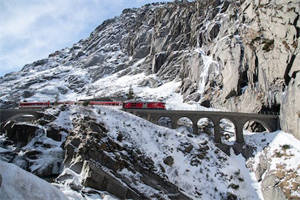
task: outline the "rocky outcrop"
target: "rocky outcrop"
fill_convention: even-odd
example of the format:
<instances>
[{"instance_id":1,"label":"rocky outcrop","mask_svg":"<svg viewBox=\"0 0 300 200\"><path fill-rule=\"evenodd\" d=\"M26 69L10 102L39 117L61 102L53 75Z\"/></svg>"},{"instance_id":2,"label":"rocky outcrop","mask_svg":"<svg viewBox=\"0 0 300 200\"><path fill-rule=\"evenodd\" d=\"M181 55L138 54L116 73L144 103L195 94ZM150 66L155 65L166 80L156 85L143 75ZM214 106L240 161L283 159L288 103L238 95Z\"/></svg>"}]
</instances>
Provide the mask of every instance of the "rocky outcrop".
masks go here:
<instances>
[{"instance_id":1,"label":"rocky outcrop","mask_svg":"<svg viewBox=\"0 0 300 200\"><path fill-rule=\"evenodd\" d=\"M254 169L252 164L249 164L253 161L248 160L248 166L250 170L254 172L257 180L261 185L261 189L263 196L265 200L271 200L298 199L297 192L300 188L300 176L299 172L300 166L298 163L293 166L287 166L287 164L283 162L277 162L276 164L276 159L282 159L287 160L292 159L294 155L288 149L294 148L289 145L282 145L278 148L272 149L270 147L266 147L259 155L259 161L256 165Z\"/></svg>"},{"instance_id":2,"label":"rocky outcrop","mask_svg":"<svg viewBox=\"0 0 300 200\"><path fill-rule=\"evenodd\" d=\"M37 132L43 131L38 128L38 127L31 125L20 123L16 123L12 121L8 121L4 126L3 129L5 132L7 137L14 142L17 146L22 147L26 145L38 134L40 134Z\"/></svg>"},{"instance_id":3,"label":"rocky outcrop","mask_svg":"<svg viewBox=\"0 0 300 200\"><path fill-rule=\"evenodd\" d=\"M3 128L5 137L3 141L0 142L0 146L7 150L0 153L2 160L13 163L25 170L30 172L40 177L44 178L57 176L62 171L63 165L63 149L60 147L63 142L61 135L51 129L49 133L39 126L32 124L30 124L10 121L5 124Z\"/></svg>"},{"instance_id":4,"label":"rocky outcrop","mask_svg":"<svg viewBox=\"0 0 300 200\"><path fill-rule=\"evenodd\" d=\"M161 66L153 71L163 78L178 77L182 80L181 91L186 101L206 102L209 106L218 107L226 107L231 111L254 112L261 112L270 111L279 113L281 104L281 112L284 129L297 135L300 131L291 125L287 129L288 118L293 118L293 124L297 124L298 114L296 110L292 112L284 105L287 100L296 97L282 98L284 91L292 90L292 85L299 67L298 59L299 55L299 2L267 1L261 2L248 0L239 2L229 1L220 1L206 2L200 1L185 3L179 2L156 10L153 38L151 44L151 54L155 58L162 52L169 57L164 58L164 62L154 66ZM291 99L289 107L297 105ZM172 75L168 71L173 71ZM176 57L170 56L176 54Z\"/></svg>"},{"instance_id":5,"label":"rocky outcrop","mask_svg":"<svg viewBox=\"0 0 300 200\"><path fill-rule=\"evenodd\" d=\"M79 174L83 174L81 185L94 188L98 190L104 190L122 199L150 199L157 198L164 199L168 198L173 199L190 199L180 191L178 187L169 182L154 166L154 162L148 157L142 153L137 149L129 148L122 144L122 138L119 134L117 138L118 142L112 139L107 135L107 131L103 123L97 123L95 119L89 117L85 117L72 122L75 126L73 131L67 139L65 145L65 166ZM64 174L56 180L64 180ZM142 189L145 187L151 188L146 192ZM83 187L78 185L78 188Z\"/></svg>"}]
</instances>

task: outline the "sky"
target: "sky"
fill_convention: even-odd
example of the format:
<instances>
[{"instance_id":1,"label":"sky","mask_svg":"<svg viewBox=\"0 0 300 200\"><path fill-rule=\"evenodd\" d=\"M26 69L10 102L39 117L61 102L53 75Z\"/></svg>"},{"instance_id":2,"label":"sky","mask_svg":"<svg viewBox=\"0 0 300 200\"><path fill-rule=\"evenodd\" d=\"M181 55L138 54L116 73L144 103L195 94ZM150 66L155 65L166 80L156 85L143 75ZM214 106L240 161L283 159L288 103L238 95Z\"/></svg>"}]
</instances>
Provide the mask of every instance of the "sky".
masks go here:
<instances>
[{"instance_id":1,"label":"sky","mask_svg":"<svg viewBox=\"0 0 300 200\"><path fill-rule=\"evenodd\" d=\"M32 63L34 61L48 57L49 54L66 47L70 47L81 39L87 38L92 31L105 20L120 15L123 9L127 8L140 7L145 4L155 2L160 2L161 0L0 0L0 76L13 71L18 71L26 64ZM162 0L164 1L171 1L173 0Z\"/></svg>"}]
</instances>

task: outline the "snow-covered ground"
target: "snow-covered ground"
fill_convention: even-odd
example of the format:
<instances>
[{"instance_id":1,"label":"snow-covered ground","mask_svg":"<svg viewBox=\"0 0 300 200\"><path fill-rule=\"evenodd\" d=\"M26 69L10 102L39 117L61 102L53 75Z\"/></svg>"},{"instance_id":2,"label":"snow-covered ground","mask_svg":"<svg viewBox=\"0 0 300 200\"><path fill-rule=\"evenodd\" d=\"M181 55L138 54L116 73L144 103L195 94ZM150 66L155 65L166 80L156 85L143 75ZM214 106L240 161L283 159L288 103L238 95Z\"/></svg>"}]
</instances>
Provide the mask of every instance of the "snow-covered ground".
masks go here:
<instances>
[{"instance_id":1,"label":"snow-covered ground","mask_svg":"<svg viewBox=\"0 0 300 200\"><path fill-rule=\"evenodd\" d=\"M223 152L216 153L217 149L207 135L203 135L192 137L187 136L191 134L183 127L173 130L155 125L137 117L132 115L115 110L111 110L106 108L100 108L101 113L106 113L108 114L98 116L99 121L103 122L108 125L112 137L116 138L119 131L129 133L126 137L128 144L140 149L153 159L157 167L161 165L166 168L166 173L170 181L177 185L193 198L212 199L222 199L221 193L225 194L228 189L229 181L240 186L237 190L231 189L233 194L237 194L241 199L257 199L258 196L254 187L252 187L254 180L249 178L249 172L245 167L242 156L237 156L233 154L229 159L225 161L217 157L226 157ZM174 157L174 165L170 167L163 163L163 159L168 156ZM202 152L202 148L209 148L202 159L196 159L192 156ZM193 147L190 153L183 153L184 145L192 145ZM230 178L230 175L237 173L235 178ZM202 194L195 198L197 192ZM96 109L96 114L100 111ZM238 181L242 179L245 181Z\"/></svg>"},{"instance_id":2,"label":"snow-covered ground","mask_svg":"<svg viewBox=\"0 0 300 200\"><path fill-rule=\"evenodd\" d=\"M7 200L27 200L31 199L38 200L54 200L52 199L61 200L67 199L61 191L45 181L26 171L16 166L17 165L7 163L0 160L0 173L1 177L0 186L0 199Z\"/></svg>"}]
</instances>

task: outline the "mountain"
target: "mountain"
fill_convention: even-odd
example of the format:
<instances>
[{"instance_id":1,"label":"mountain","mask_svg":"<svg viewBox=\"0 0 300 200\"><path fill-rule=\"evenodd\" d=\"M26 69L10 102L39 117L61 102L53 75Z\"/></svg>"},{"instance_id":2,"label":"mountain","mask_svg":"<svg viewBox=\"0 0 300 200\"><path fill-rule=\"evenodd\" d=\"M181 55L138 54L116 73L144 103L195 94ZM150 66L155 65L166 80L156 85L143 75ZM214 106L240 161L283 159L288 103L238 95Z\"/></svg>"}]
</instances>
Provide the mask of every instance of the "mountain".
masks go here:
<instances>
[{"instance_id":1,"label":"mountain","mask_svg":"<svg viewBox=\"0 0 300 200\"><path fill-rule=\"evenodd\" d=\"M199 0L190 2L186 1L149 4L141 8L125 9L120 16L106 21L96 28L88 38L82 40L70 47L52 53L47 58L24 66L21 71L8 74L0 78L0 108L17 107L19 100L35 101L76 100L97 97L112 97L125 98L131 87L136 99L165 101L168 109L213 109L243 112L271 112L280 113L280 122L282 130L292 134L300 140L300 101L296 101L300 94L300 57L299 53L300 29L300 0L263 0L259 1L247 0L234 1L224 0ZM255 148L253 158L245 158L231 154L217 153L218 149L209 136L191 137L188 131L162 129L118 111L93 108L60 107L51 111L54 117L34 123L43 124L44 135L36 135L36 139L25 148L16 149L22 153L6 153L6 159L44 178L49 175L48 168L53 169L50 174L60 175L57 179L60 188L68 187L85 195L93 193L96 184L93 175L108 178L112 184L134 197L173 199L193 198L214 199L254 199L263 198L268 199L299 198L299 168L297 161L299 153L298 140L286 133L282 132L255 134L247 133L246 142ZM53 142L47 135L53 129L62 136L58 143ZM121 168L115 168L109 164L101 162L96 155ZM50 157L52 161L42 165L39 161L46 157ZM2 138L3 147L7 148L11 143ZM85 153L90 147L93 151L86 158ZM108 186L101 182L105 191L111 192ZM55 148L55 155L48 151L49 147ZM154 132L167 134L159 137ZM39 152L30 152L39 147ZM127 118L130 123L122 124ZM135 165L139 159L142 163ZM152 148L161 150L156 152ZM94 149L101 149L100 153ZM253 191L252 197L249 191Z\"/></svg>"},{"instance_id":2,"label":"mountain","mask_svg":"<svg viewBox=\"0 0 300 200\"><path fill-rule=\"evenodd\" d=\"M66 48L51 54L47 58L24 66L20 72L11 73L0 78L1 96L1 107L16 106L20 100L31 100L36 99L45 100L54 99L56 95L61 99L72 100L79 98L95 96L123 96L131 84L137 95L145 99L167 99L168 95L152 96L145 94L144 87L155 88L174 81L179 85L176 91L182 95L185 102L197 102L205 106L243 112L262 112L267 111L280 112L282 129L293 133L299 138L298 122L299 114L299 105L297 99L299 92L299 48L299 1L216 1L209 1L181 2L148 4L141 8L124 10L121 16L106 21L96 28L87 39L81 40L70 48Z\"/></svg>"}]
</instances>

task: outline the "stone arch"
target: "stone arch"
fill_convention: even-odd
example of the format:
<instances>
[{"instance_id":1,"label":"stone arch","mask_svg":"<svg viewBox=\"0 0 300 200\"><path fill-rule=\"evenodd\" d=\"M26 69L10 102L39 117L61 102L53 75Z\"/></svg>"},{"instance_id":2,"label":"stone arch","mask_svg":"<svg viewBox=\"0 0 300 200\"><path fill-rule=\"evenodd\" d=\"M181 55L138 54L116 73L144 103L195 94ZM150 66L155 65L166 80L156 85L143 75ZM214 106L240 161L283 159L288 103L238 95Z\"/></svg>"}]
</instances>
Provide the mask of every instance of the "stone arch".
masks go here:
<instances>
[{"instance_id":1,"label":"stone arch","mask_svg":"<svg viewBox=\"0 0 300 200\"><path fill-rule=\"evenodd\" d=\"M197 127L199 132L201 133L205 133L209 135L214 136L214 131L215 125L212 119L211 119L207 117L204 117L200 118L197 122Z\"/></svg>"},{"instance_id":2,"label":"stone arch","mask_svg":"<svg viewBox=\"0 0 300 200\"><path fill-rule=\"evenodd\" d=\"M186 127L186 128L189 132L193 132L194 131L193 128L193 122L189 117L185 116L180 116L182 117L177 118L176 123L177 127Z\"/></svg>"},{"instance_id":3,"label":"stone arch","mask_svg":"<svg viewBox=\"0 0 300 200\"><path fill-rule=\"evenodd\" d=\"M255 119L251 119L247 120L247 121L243 123L243 130L246 130L253 129L249 131L256 132L265 132L263 131L271 132L272 128L265 122L261 120Z\"/></svg>"},{"instance_id":4,"label":"stone arch","mask_svg":"<svg viewBox=\"0 0 300 200\"><path fill-rule=\"evenodd\" d=\"M223 118L219 120L219 124L221 136L221 139L222 143L231 145L235 143L237 140L237 129L236 125L233 120L232 120L228 118Z\"/></svg>"},{"instance_id":5,"label":"stone arch","mask_svg":"<svg viewBox=\"0 0 300 200\"><path fill-rule=\"evenodd\" d=\"M172 126L172 121L171 117L165 116L160 116L159 118L158 116L157 123L158 125L170 128L174 128Z\"/></svg>"}]
</instances>

